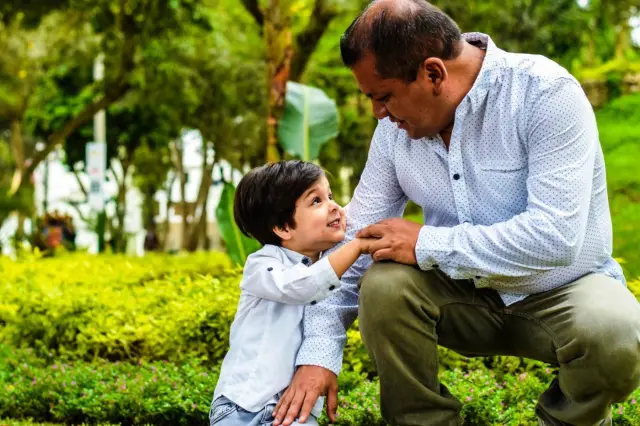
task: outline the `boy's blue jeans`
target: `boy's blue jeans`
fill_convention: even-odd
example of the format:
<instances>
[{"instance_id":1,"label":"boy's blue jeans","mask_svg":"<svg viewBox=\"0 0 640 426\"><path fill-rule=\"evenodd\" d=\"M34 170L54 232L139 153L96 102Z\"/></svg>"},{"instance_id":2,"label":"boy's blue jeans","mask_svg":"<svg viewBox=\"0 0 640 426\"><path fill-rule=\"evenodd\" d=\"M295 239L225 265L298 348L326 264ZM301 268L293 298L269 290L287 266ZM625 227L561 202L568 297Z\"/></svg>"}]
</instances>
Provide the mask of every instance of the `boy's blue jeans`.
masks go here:
<instances>
[{"instance_id":1,"label":"boy's blue jeans","mask_svg":"<svg viewBox=\"0 0 640 426\"><path fill-rule=\"evenodd\" d=\"M242 408L223 396L216 398L212 403L209 415L210 421L210 426L261 426L272 425L274 418L272 414L275 404L266 405L260 412L250 412ZM292 425L299 426L318 426L316 418L310 415L305 424L301 424L296 421Z\"/></svg>"}]
</instances>

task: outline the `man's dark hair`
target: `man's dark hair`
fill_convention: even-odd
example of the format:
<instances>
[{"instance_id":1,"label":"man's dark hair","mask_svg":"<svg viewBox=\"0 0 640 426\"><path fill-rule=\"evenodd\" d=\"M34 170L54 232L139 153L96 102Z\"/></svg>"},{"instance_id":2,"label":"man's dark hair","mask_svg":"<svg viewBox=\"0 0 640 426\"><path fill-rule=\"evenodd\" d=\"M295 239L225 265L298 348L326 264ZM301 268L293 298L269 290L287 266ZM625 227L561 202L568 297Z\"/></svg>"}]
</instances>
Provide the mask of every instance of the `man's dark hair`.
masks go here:
<instances>
[{"instance_id":1,"label":"man's dark hair","mask_svg":"<svg viewBox=\"0 0 640 426\"><path fill-rule=\"evenodd\" d=\"M239 228L245 235L255 238L262 244L281 245L281 240L273 231L274 227L284 228L286 224L294 229L295 225L294 217L296 202L300 196L324 175L324 171L315 164L297 160L290 160L271 163L253 169L243 177L237 187L234 202L234 218Z\"/></svg>"},{"instance_id":2,"label":"man's dark hair","mask_svg":"<svg viewBox=\"0 0 640 426\"><path fill-rule=\"evenodd\" d=\"M457 58L461 51L461 33L456 23L440 9L424 0L398 0L391 6L381 5L374 1L352 22L341 38L340 45L342 59L345 65L351 68L368 53L375 57L376 72L381 79L396 78L409 82L415 81L419 67L428 57L437 57L444 60Z\"/></svg>"}]
</instances>

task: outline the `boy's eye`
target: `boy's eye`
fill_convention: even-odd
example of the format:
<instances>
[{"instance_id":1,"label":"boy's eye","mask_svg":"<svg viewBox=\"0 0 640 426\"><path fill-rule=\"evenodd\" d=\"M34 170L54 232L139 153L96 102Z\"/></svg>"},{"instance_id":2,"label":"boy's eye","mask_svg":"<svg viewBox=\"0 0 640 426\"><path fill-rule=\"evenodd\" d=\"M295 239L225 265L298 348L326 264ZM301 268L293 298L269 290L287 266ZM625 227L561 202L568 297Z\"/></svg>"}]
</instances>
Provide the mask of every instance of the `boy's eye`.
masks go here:
<instances>
[{"instance_id":1,"label":"boy's eye","mask_svg":"<svg viewBox=\"0 0 640 426\"><path fill-rule=\"evenodd\" d=\"M315 197L312 202L312 205L314 205L321 202L321 201L320 197Z\"/></svg>"},{"instance_id":2,"label":"boy's eye","mask_svg":"<svg viewBox=\"0 0 640 426\"><path fill-rule=\"evenodd\" d=\"M330 193L328 196L329 201L330 200L333 200L333 195Z\"/></svg>"}]
</instances>

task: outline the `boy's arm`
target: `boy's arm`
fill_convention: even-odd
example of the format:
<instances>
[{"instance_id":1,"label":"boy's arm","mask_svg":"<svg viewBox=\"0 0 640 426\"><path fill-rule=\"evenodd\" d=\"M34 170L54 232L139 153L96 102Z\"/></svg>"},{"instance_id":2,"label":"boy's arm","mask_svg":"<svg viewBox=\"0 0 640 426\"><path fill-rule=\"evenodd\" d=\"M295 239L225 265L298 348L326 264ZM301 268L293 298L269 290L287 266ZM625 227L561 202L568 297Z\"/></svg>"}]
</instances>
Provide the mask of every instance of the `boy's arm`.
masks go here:
<instances>
[{"instance_id":1,"label":"boy's arm","mask_svg":"<svg viewBox=\"0 0 640 426\"><path fill-rule=\"evenodd\" d=\"M263 255L252 256L245 266L245 273L240 287L248 293L261 298L287 304L307 304L322 301L341 287L340 279L344 273L358 258L367 244L358 239L354 239L312 265L308 267L302 263L289 267L284 267L278 259Z\"/></svg>"}]
</instances>

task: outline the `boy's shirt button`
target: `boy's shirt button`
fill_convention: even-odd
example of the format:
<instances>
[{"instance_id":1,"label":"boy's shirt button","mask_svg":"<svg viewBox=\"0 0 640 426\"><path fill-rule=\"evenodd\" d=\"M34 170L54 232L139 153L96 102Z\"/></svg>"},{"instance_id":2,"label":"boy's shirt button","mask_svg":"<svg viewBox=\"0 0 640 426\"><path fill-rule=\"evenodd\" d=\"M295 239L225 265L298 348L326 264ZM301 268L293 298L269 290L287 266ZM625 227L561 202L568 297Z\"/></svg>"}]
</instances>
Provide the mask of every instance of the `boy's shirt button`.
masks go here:
<instances>
[{"instance_id":1,"label":"boy's shirt button","mask_svg":"<svg viewBox=\"0 0 640 426\"><path fill-rule=\"evenodd\" d=\"M329 288L330 291L331 289L331 291L335 289L335 285L331 285Z\"/></svg>"},{"instance_id":2,"label":"boy's shirt button","mask_svg":"<svg viewBox=\"0 0 640 426\"><path fill-rule=\"evenodd\" d=\"M270 272L274 269L272 267L268 267L267 270L268 271Z\"/></svg>"},{"instance_id":3,"label":"boy's shirt button","mask_svg":"<svg viewBox=\"0 0 640 426\"><path fill-rule=\"evenodd\" d=\"M314 305L318 303L316 301L312 301L310 304L310 305Z\"/></svg>"}]
</instances>

